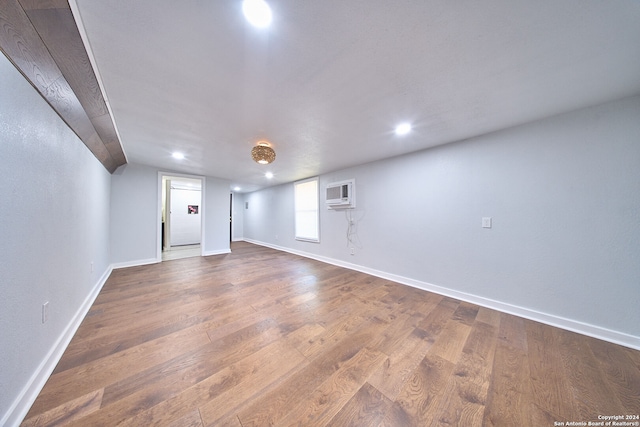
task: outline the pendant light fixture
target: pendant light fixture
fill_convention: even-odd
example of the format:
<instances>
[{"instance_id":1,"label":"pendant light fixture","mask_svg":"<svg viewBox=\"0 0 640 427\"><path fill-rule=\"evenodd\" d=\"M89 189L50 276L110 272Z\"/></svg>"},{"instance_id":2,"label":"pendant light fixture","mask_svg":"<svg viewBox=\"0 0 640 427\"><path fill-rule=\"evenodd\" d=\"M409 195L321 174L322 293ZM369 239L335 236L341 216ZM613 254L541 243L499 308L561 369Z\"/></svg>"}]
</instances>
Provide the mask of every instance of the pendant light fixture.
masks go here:
<instances>
[{"instance_id":1,"label":"pendant light fixture","mask_svg":"<svg viewBox=\"0 0 640 427\"><path fill-rule=\"evenodd\" d=\"M276 156L275 151L271 147L269 142L265 141L259 141L256 146L252 148L251 153L253 160L260 164L269 164L275 160Z\"/></svg>"}]
</instances>

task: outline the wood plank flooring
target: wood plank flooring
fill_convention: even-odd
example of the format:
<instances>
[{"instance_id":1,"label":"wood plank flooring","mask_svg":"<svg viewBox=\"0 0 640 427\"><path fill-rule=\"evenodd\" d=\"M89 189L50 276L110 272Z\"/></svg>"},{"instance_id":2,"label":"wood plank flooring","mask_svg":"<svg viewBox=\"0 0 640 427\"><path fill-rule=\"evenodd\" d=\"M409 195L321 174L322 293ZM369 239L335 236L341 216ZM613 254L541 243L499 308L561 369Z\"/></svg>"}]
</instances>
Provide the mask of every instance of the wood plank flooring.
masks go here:
<instances>
[{"instance_id":1,"label":"wood plank flooring","mask_svg":"<svg viewBox=\"0 0 640 427\"><path fill-rule=\"evenodd\" d=\"M232 244L232 254L184 259L114 271L22 425L27 426L251 426L554 426L570 422L599 422L598 416L640 415L640 352L328 264L242 242Z\"/></svg>"}]
</instances>

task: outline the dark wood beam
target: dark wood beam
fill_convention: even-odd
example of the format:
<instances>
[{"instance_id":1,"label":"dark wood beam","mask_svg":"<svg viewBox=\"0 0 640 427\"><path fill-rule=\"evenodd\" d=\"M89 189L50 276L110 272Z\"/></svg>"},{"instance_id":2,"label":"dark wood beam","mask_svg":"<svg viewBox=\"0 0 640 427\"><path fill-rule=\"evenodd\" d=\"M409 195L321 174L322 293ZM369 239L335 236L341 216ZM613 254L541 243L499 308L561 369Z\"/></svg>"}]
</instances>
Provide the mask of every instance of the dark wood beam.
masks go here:
<instances>
[{"instance_id":1,"label":"dark wood beam","mask_svg":"<svg viewBox=\"0 0 640 427\"><path fill-rule=\"evenodd\" d=\"M126 164L126 159L104 99L67 0L36 1L32 0L0 0L0 49L76 134L111 174L121 165Z\"/></svg>"}]
</instances>

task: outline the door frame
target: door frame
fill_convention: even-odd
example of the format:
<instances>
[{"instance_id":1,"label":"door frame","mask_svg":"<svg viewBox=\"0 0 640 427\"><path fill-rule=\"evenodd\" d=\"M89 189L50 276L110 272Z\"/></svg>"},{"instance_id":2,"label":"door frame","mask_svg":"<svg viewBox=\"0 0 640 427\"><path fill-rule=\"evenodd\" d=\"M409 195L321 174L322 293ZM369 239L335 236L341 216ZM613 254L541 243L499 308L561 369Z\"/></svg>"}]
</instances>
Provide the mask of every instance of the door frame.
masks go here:
<instances>
[{"instance_id":1,"label":"door frame","mask_svg":"<svg viewBox=\"0 0 640 427\"><path fill-rule=\"evenodd\" d=\"M156 258L157 262L162 262L162 207L163 209L162 196L163 186L162 184L163 178L171 179L171 177L180 178L184 178L200 180L201 184L200 228L201 234L201 247L200 256L204 256L205 246L205 224L204 217L206 210L205 208L206 180L204 176L192 175L179 173L158 171L158 177L157 200L157 224L156 253Z\"/></svg>"}]
</instances>

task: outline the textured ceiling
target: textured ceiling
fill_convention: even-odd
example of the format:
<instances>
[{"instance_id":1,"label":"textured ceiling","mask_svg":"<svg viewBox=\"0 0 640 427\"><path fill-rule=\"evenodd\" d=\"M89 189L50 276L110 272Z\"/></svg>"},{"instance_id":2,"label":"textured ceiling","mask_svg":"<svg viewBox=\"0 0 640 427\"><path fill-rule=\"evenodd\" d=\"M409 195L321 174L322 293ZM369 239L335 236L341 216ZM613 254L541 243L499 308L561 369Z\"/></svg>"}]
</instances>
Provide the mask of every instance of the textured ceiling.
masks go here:
<instances>
[{"instance_id":1,"label":"textured ceiling","mask_svg":"<svg viewBox=\"0 0 640 427\"><path fill-rule=\"evenodd\" d=\"M640 93L640 2L633 0L526 0L459 0L269 0L275 20L266 31L253 28L242 18L241 1L223 0L71 0L90 48L129 161L180 172L222 177L248 191L463 139L537 119L634 94ZM260 139L269 139L277 153L277 161L265 167L252 162L249 149ZM415 130L402 138L392 134L395 124L410 120ZM178 161L170 156L173 151L182 151L187 158ZM271 181L263 176L267 170L276 175Z\"/></svg>"}]
</instances>

